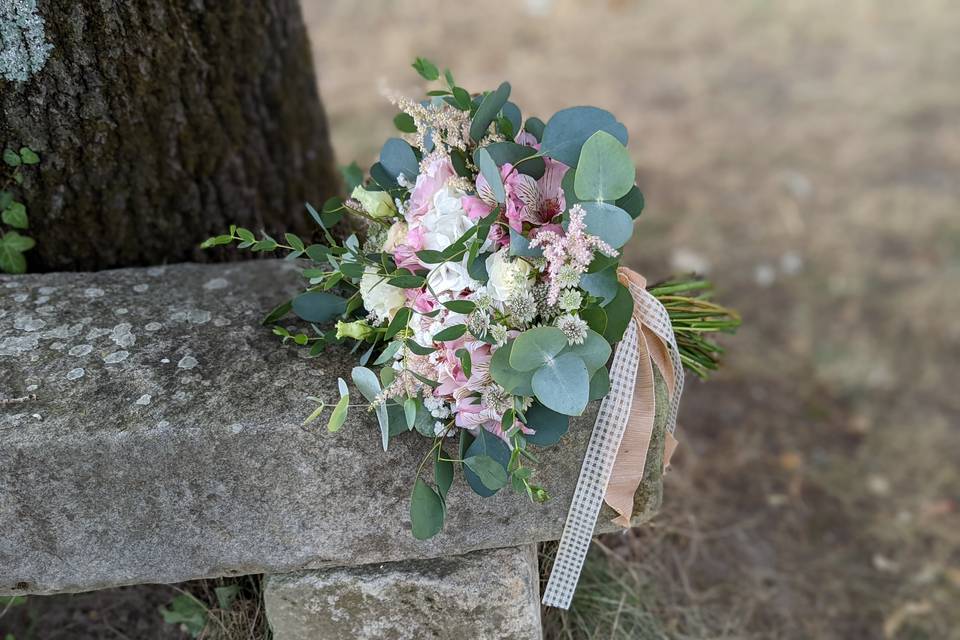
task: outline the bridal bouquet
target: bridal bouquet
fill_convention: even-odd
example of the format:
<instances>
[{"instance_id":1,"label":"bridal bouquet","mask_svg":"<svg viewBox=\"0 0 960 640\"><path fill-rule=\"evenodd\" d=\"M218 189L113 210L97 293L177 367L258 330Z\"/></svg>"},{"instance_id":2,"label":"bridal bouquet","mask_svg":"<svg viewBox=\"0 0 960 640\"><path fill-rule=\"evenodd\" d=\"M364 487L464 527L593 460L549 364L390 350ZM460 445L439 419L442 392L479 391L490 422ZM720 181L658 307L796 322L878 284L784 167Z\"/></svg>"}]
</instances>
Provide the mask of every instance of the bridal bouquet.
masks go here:
<instances>
[{"instance_id":1,"label":"bridal bouquet","mask_svg":"<svg viewBox=\"0 0 960 640\"><path fill-rule=\"evenodd\" d=\"M328 430L339 430L351 406L375 413L384 451L392 438L413 430L434 443L413 475L410 515L413 535L423 540L441 531L454 469L460 467L473 491L487 497L508 485L539 503L550 497L535 481L532 466L538 461L530 446L553 446L566 432L570 417L582 414L590 401L603 398L610 390L609 359L635 314L635 292L619 270L622 251L645 204L627 148L627 130L610 112L594 107L565 108L545 122L535 117L523 118L506 81L493 91L473 95L427 60L418 59L413 66L425 79L442 83L423 100L391 97L399 112L393 120L400 134L386 141L366 180L355 165L345 172L352 191L348 200L330 199L320 211L307 207L319 227L317 244L288 233L283 242L239 227L205 242L206 246L234 243L254 251L286 250L290 259L307 259L307 290L272 312L266 321L274 323L291 311L311 327L307 334L276 325L275 333L318 354L334 342L351 344L359 356L351 379L364 400L357 403L346 381L339 379L340 399L330 410ZM734 327L737 319L698 295L708 284L692 281L662 285L654 290L680 324L680 361L700 374L714 367L719 347L703 338L703 332ZM364 220L365 232L338 241L331 229L345 214ZM308 423L332 406L320 400Z\"/></svg>"}]
</instances>

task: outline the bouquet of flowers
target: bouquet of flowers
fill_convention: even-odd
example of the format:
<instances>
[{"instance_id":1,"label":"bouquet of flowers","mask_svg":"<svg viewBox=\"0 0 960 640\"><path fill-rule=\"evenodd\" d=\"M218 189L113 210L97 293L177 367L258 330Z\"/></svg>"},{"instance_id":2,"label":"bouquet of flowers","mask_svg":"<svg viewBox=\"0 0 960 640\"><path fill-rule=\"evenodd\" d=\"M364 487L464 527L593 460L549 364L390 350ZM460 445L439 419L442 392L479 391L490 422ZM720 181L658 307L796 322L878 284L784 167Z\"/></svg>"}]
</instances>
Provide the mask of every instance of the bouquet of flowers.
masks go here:
<instances>
[{"instance_id":1,"label":"bouquet of flowers","mask_svg":"<svg viewBox=\"0 0 960 640\"><path fill-rule=\"evenodd\" d=\"M552 446L565 434L570 418L610 392L609 359L635 315L635 293L619 268L622 251L645 204L627 148L627 130L610 112L590 106L562 110L545 122L535 117L523 119L505 81L495 90L473 95L427 60L417 59L413 66L427 80L442 83L423 100L391 97L399 112L393 120L401 134L386 141L366 180L355 164L344 172L352 192L347 200L332 198L318 211L308 205L322 241L310 244L290 233L281 241L240 228L207 240L206 246L234 243L260 253L283 249L291 259L306 259L307 290L270 313L266 322L275 323L290 311L311 326L309 334L274 326L275 333L318 354L333 343L351 343L359 355L351 379L364 400L358 404L345 380L339 379L340 399L336 404L319 401L308 423L330 408L328 430L340 430L350 406L375 413L384 451L392 438L413 430L433 443L413 473L410 512L413 536L425 540L441 530L455 468L460 468L473 491L487 497L508 485L539 503L549 498L548 491L534 482L532 446ZM720 348L704 337L705 332L732 329L739 319L705 299L709 284L693 280L662 284L649 291L664 304L674 324L680 361L700 375L715 367ZM366 228L339 241L331 229L346 215L362 220Z\"/></svg>"}]
</instances>

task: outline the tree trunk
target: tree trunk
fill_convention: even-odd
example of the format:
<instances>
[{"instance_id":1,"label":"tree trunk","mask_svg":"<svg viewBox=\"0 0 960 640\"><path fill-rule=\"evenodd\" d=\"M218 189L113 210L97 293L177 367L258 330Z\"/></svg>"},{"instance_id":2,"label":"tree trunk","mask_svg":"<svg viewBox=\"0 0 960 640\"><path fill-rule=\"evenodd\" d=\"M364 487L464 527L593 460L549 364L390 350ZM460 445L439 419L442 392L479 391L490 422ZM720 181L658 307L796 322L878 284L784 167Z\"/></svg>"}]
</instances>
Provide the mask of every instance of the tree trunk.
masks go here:
<instances>
[{"instance_id":1,"label":"tree trunk","mask_svg":"<svg viewBox=\"0 0 960 640\"><path fill-rule=\"evenodd\" d=\"M29 270L83 270L211 258L196 247L205 237L224 232L230 223L273 234L285 230L306 233L310 226L303 205L306 200L318 205L339 188L323 109L317 92L308 39L297 0L246 0L240 3L211 0L0 0L0 143L14 150L26 145L41 154L41 164L30 167L15 195L27 205L35 248L28 252Z\"/></svg>"}]
</instances>

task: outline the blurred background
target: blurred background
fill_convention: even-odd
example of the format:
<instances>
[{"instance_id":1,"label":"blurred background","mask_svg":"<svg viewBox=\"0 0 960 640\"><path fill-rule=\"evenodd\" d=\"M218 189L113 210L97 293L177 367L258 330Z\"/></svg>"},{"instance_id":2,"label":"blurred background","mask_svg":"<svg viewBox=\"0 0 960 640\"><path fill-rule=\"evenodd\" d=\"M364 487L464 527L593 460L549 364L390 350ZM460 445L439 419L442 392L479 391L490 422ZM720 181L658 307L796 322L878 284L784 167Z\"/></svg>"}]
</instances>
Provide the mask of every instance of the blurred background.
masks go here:
<instances>
[{"instance_id":1,"label":"blurred background","mask_svg":"<svg viewBox=\"0 0 960 640\"><path fill-rule=\"evenodd\" d=\"M381 94L384 87L419 96L425 86L408 64L419 54L451 69L461 85L478 92L508 79L524 114L545 118L561 108L587 103L611 110L627 127L647 205L628 250L629 264L654 281L692 270L715 281L718 300L739 310L745 323L736 336L723 339L728 351L724 369L705 384L688 377L678 434L682 443L666 482L663 511L648 527L600 539L570 612L544 611L547 638L878 638L927 639L960 638L960 394L955 392L960 364L960 9L948 0L830 2L826 0L699 2L528 0L465 3L418 0L302 0L339 163L368 166L392 129L393 108ZM155 608L171 599L169 587L114 591L113 601L92 593L87 608L104 635L83 636L78 626L66 637L173 638L181 631L161 623ZM76 623L30 603L15 614L31 637L46 638L38 629L69 629ZM234 619L238 639L263 637Z\"/></svg>"},{"instance_id":2,"label":"blurred background","mask_svg":"<svg viewBox=\"0 0 960 640\"><path fill-rule=\"evenodd\" d=\"M678 433L682 443L666 483L663 513L647 528L602 539L572 613L545 615L552 638L960 638L960 395L952 391L960 371L960 81L960 6L944 1L881 2L820 0L707 2L532 0L510 2L304 1L320 84L339 161L369 164L392 128L393 107L379 95L383 86L419 95L424 85L408 65L419 54L451 69L462 86L481 91L508 79L525 114L547 117L561 108L587 103L611 110L627 127L647 205L628 250L629 264L653 280L693 270L715 281L718 299L742 312L744 327L726 342L726 368L706 384L688 378Z\"/></svg>"}]
</instances>

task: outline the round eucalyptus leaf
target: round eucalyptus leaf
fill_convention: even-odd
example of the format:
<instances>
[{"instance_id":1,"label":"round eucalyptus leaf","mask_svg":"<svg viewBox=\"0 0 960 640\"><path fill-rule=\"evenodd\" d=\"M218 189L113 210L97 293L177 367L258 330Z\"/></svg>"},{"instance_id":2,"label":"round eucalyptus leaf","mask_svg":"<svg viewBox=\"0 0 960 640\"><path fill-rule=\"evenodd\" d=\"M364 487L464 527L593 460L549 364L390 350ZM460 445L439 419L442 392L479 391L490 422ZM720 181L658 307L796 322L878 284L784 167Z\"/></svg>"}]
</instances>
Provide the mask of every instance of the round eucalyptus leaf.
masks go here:
<instances>
[{"instance_id":1,"label":"round eucalyptus leaf","mask_svg":"<svg viewBox=\"0 0 960 640\"><path fill-rule=\"evenodd\" d=\"M609 358L612 350L610 344L602 335L592 330L588 330L586 338L582 344L572 345L567 346L560 354L571 353L581 358L584 362L587 368L588 372L591 376L599 369L605 365Z\"/></svg>"},{"instance_id":2,"label":"round eucalyptus leaf","mask_svg":"<svg viewBox=\"0 0 960 640\"><path fill-rule=\"evenodd\" d=\"M534 403L526 412L526 425L535 430L534 434L525 435L527 442L543 447L550 446L557 443L569 428L569 416L558 413L538 403Z\"/></svg>"},{"instance_id":3,"label":"round eucalyptus leaf","mask_svg":"<svg viewBox=\"0 0 960 640\"><path fill-rule=\"evenodd\" d=\"M628 137L626 127L618 121L610 112L595 107L581 106L562 110L553 115L544 127L541 143L541 152L571 167L576 167L583 144L597 131L606 131L626 146Z\"/></svg>"},{"instance_id":4,"label":"round eucalyptus leaf","mask_svg":"<svg viewBox=\"0 0 960 640\"><path fill-rule=\"evenodd\" d=\"M625 245L632 235L633 229L633 220L628 213L614 205L603 202L583 202L579 205L585 210L584 222L588 233L599 237L612 247L618 249Z\"/></svg>"},{"instance_id":5,"label":"round eucalyptus leaf","mask_svg":"<svg viewBox=\"0 0 960 640\"><path fill-rule=\"evenodd\" d=\"M411 527L414 538L421 540L426 540L439 533L443 526L444 514L443 501L436 491L430 487L421 479L417 478L411 497L410 508Z\"/></svg>"},{"instance_id":6,"label":"round eucalyptus leaf","mask_svg":"<svg viewBox=\"0 0 960 640\"><path fill-rule=\"evenodd\" d=\"M490 374L494 381L513 395L524 396L529 396L533 394L531 383L533 371L521 372L510 366L509 359L513 344L513 340L502 346L495 351L490 362Z\"/></svg>"},{"instance_id":7,"label":"round eucalyptus leaf","mask_svg":"<svg viewBox=\"0 0 960 640\"><path fill-rule=\"evenodd\" d=\"M296 296L291 303L293 312L303 320L316 324L324 324L343 314L346 309L346 300L339 296L324 292L316 291L309 291Z\"/></svg>"},{"instance_id":8,"label":"round eucalyptus leaf","mask_svg":"<svg viewBox=\"0 0 960 640\"><path fill-rule=\"evenodd\" d=\"M625 146L613 136L605 131L597 131L583 144L576 170L574 184L577 197L582 200L611 201L626 196L634 185L636 178L636 173L634 165Z\"/></svg>"},{"instance_id":9,"label":"round eucalyptus leaf","mask_svg":"<svg viewBox=\"0 0 960 640\"><path fill-rule=\"evenodd\" d=\"M581 310L579 314L582 319L587 322L589 328L601 334L606 330L607 320L606 312L601 307L592 306Z\"/></svg>"},{"instance_id":10,"label":"round eucalyptus leaf","mask_svg":"<svg viewBox=\"0 0 960 640\"><path fill-rule=\"evenodd\" d=\"M637 186L634 185L626 195L616 201L615 204L626 211L635 220L643 211L645 204L644 196Z\"/></svg>"},{"instance_id":11,"label":"round eucalyptus leaf","mask_svg":"<svg viewBox=\"0 0 960 640\"><path fill-rule=\"evenodd\" d=\"M522 116L519 107L514 103L508 100L503 106L501 110L502 115L511 123L514 132L519 132L522 124Z\"/></svg>"},{"instance_id":12,"label":"round eucalyptus leaf","mask_svg":"<svg viewBox=\"0 0 960 640\"><path fill-rule=\"evenodd\" d=\"M389 138L381 149L380 156L380 163L389 175L395 180L401 172L410 183L415 180L419 172L419 163L411 145L399 138Z\"/></svg>"},{"instance_id":13,"label":"round eucalyptus leaf","mask_svg":"<svg viewBox=\"0 0 960 640\"><path fill-rule=\"evenodd\" d=\"M514 256L531 257L538 257L543 256L543 251L541 247L530 248L528 239L524 236L511 228L510 231L510 240L509 253Z\"/></svg>"},{"instance_id":14,"label":"round eucalyptus leaf","mask_svg":"<svg viewBox=\"0 0 960 640\"><path fill-rule=\"evenodd\" d=\"M581 415L589 400L589 376L586 365L581 358L568 352L556 358L538 369L533 376L532 384L535 397L548 408L568 416Z\"/></svg>"},{"instance_id":15,"label":"round eucalyptus leaf","mask_svg":"<svg viewBox=\"0 0 960 640\"><path fill-rule=\"evenodd\" d=\"M519 371L530 371L538 368L547 363L567 346L567 338L561 330L555 327L536 327L523 332L514 340L512 350L509 356L509 365Z\"/></svg>"},{"instance_id":16,"label":"round eucalyptus leaf","mask_svg":"<svg viewBox=\"0 0 960 640\"><path fill-rule=\"evenodd\" d=\"M619 283L617 278L615 266L596 273L586 273L581 276L580 287L589 294L596 297L601 298L601 305L605 305L612 301L616 294Z\"/></svg>"},{"instance_id":17,"label":"round eucalyptus leaf","mask_svg":"<svg viewBox=\"0 0 960 640\"><path fill-rule=\"evenodd\" d=\"M534 117L529 117L524 124L524 130L531 134L536 138L538 142L542 139L545 123L540 118Z\"/></svg>"}]
</instances>

